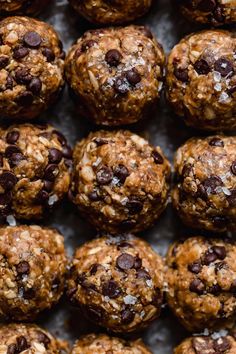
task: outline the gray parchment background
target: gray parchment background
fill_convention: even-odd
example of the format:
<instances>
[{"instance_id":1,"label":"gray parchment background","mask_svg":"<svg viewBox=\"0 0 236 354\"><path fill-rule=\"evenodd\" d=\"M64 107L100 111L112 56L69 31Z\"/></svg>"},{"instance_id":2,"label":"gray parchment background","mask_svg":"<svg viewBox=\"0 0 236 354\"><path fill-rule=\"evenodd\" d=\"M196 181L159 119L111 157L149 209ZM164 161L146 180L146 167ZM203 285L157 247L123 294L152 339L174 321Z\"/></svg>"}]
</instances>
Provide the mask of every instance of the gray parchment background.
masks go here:
<instances>
[{"instance_id":1,"label":"gray parchment background","mask_svg":"<svg viewBox=\"0 0 236 354\"><path fill-rule=\"evenodd\" d=\"M189 129L169 110L163 98L157 114L144 123L129 127L129 129L146 136L153 144L160 145L168 158L172 161L174 152L186 139L200 133ZM164 47L166 53L186 34L198 28L194 25L187 23L173 7L170 0L154 0L154 5L148 15L137 21L138 25L147 23ZM63 298L59 305L53 310L45 314L39 319L38 323L49 329L52 333L72 342L82 334L100 330L87 322L77 311L66 304ZM58 228L65 237L66 245L70 257L76 246L95 236L95 232L78 214L75 208L66 201L50 217L42 223L46 225ZM65 50L86 30L94 27L86 21L78 17L65 0L53 0L51 6L40 18L53 25L59 33L63 42ZM78 116L74 109L73 103L68 95L66 88L60 101L41 118L55 125L68 139L72 145L88 133L92 129L96 129ZM186 332L168 310L164 309L161 317L146 331L142 335L145 341L155 354L171 354L173 348L180 340L186 336ZM191 231L184 228L177 218L170 205L153 228L145 232L141 236L148 240L159 253L164 255L168 246L173 239L185 235L190 235Z\"/></svg>"}]
</instances>

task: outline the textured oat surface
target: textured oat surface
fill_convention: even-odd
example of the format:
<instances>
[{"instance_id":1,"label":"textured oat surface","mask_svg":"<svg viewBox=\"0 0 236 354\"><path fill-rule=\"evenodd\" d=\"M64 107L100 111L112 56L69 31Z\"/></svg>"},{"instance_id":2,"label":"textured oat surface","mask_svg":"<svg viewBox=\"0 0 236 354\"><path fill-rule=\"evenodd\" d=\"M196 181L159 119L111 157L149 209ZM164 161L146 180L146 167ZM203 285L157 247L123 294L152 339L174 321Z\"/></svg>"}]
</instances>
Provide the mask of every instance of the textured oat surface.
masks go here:
<instances>
[{"instance_id":1,"label":"textured oat surface","mask_svg":"<svg viewBox=\"0 0 236 354\"><path fill-rule=\"evenodd\" d=\"M149 30L140 26L129 26L122 28L112 28L89 31L84 34L70 50L67 56L66 63L66 77L69 84L76 95L75 99L78 112L87 118L91 118L96 124L109 125L121 125L133 123L148 116L156 106L163 84L163 67L165 60L164 52L162 48L153 37Z\"/></svg>"},{"instance_id":2,"label":"textured oat surface","mask_svg":"<svg viewBox=\"0 0 236 354\"><path fill-rule=\"evenodd\" d=\"M236 307L236 300L235 295L236 285L235 281L236 277L236 265L235 263L236 249L235 243L228 240L216 239L200 237L193 237L183 241L172 245L169 250L167 257L168 272L167 277L168 286L167 297L167 302L175 314L185 327L191 332L202 331L206 328L223 328L232 326Z\"/></svg>"},{"instance_id":3,"label":"textured oat surface","mask_svg":"<svg viewBox=\"0 0 236 354\"><path fill-rule=\"evenodd\" d=\"M198 32L183 39L174 47L169 56L167 70L167 97L173 108L177 114L184 117L186 124L200 129L211 130L233 130L236 126L236 62L235 58L236 40L234 34L227 31L217 30L208 30L206 31Z\"/></svg>"},{"instance_id":4,"label":"textured oat surface","mask_svg":"<svg viewBox=\"0 0 236 354\"><path fill-rule=\"evenodd\" d=\"M192 20L197 22L210 24L214 26L218 26L223 24L234 23L236 22L236 1L234 0L202 0L203 1L195 0L179 0L175 2L180 4L183 13L188 20Z\"/></svg>"},{"instance_id":5,"label":"textured oat surface","mask_svg":"<svg viewBox=\"0 0 236 354\"><path fill-rule=\"evenodd\" d=\"M62 52L61 43L56 33L52 27L47 24L37 20L26 17L8 17L0 22L0 36L1 40L0 45L0 103L1 117L18 119L23 118L31 119L43 112L49 105L55 101L64 83L63 75L64 67L64 53Z\"/></svg>"},{"instance_id":6,"label":"textured oat surface","mask_svg":"<svg viewBox=\"0 0 236 354\"><path fill-rule=\"evenodd\" d=\"M126 341L119 338L113 337L109 337L103 334L98 335L94 334L91 334L81 338L80 340L76 342L72 351L72 354L102 354L106 353L117 354L152 354L149 350L140 340L130 341Z\"/></svg>"},{"instance_id":7,"label":"textured oat surface","mask_svg":"<svg viewBox=\"0 0 236 354\"><path fill-rule=\"evenodd\" d=\"M175 159L175 170L179 181L173 191L172 196L173 204L183 221L189 226L218 232L222 232L227 230L236 231L236 137L228 137L219 135L206 138L193 138L187 141L183 146L178 149Z\"/></svg>"},{"instance_id":8,"label":"textured oat surface","mask_svg":"<svg viewBox=\"0 0 236 354\"><path fill-rule=\"evenodd\" d=\"M92 22L102 24L119 24L129 22L138 18L146 13L149 9L151 5L151 0L114 0L110 2L106 0L69 0L71 4L74 8L77 11L83 16Z\"/></svg>"},{"instance_id":9,"label":"textured oat surface","mask_svg":"<svg viewBox=\"0 0 236 354\"><path fill-rule=\"evenodd\" d=\"M64 246L64 242L63 238L57 231L36 226L22 226L13 227L0 227L0 317L7 319L21 321L29 320L31 321L42 311L50 308L57 303L63 293L64 289L65 277L67 262Z\"/></svg>"},{"instance_id":10,"label":"textured oat surface","mask_svg":"<svg viewBox=\"0 0 236 354\"><path fill-rule=\"evenodd\" d=\"M11 126L6 129L0 129L0 199L1 203L0 210L1 218L8 218L14 216L17 218L29 219L42 217L43 213L47 212L58 202L64 197L68 190L70 182L71 154L71 150L67 145L66 138L50 126L41 126L26 124L18 126Z\"/></svg>"},{"instance_id":11,"label":"textured oat surface","mask_svg":"<svg viewBox=\"0 0 236 354\"><path fill-rule=\"evenodd\" d=\"M46 7L50 0L0 0L0 15L3 16L9 16L14 14L35 15Z\"/></svg>"},{"instance_id":12,"label":"textured oat surface","mask_svg":"<svg viewBox=\"0 0 236 354\"><path fill-rule=\"evenodd\" d=\"M177 348L175 348L174 354L216 354L220 353L229 354L234 354L236 351L236 347L235 332L222 336L215 337L214 335L210 336L200 336L192 337L188 338L181 343Z\"/></svg>"},{"instance_id":13,"label":"textured oat surface","mask_svg":"<svg viewBox=\"0 0 236 354\"><path fill-rule=\"evenodd\" d=\"M119 130L111 132L100 131L91 134L75 146L73 162L74 166L72 192L72 200L79 208L89 221L98 229L109 231L107 232L118 233L126 230L141 231L153 224L165 208L167 201L169 187L168 182L170 174L170 166L159 147L153 147L144 139L139 136L128 131Z\"/></svg>"},{"instance_id":14,"label":"textured oat surface","mask_svg":"<svg viewBox=\"0 0 236 354\"><path fill-rule=\"evenodd\" d=\"M156 254L146 242L130 235L114 237L105 237L96 239L87 243L76 250L73 260L68 279L68 286L67 295L72 304L79 306L81 310L90 320L107 328L114 332L125 333L136 331L146 327L150 322L159 316L163 300L164 272L164 268L162 260L160 256Z\"/></svg>"}]
</instances>

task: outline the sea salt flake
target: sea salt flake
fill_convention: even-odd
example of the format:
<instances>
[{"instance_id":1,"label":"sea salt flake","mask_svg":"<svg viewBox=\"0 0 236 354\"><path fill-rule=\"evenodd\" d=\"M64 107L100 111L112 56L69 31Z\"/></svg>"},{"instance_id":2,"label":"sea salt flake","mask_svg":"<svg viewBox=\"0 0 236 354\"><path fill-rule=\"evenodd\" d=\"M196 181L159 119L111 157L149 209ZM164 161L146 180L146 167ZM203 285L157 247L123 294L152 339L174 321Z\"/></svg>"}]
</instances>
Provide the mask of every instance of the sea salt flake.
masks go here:
<instances>
[{"instance_id":1,"label":"sea salt flake","mask_svg":"<svg viewBox=\"0 0 236 354\"><path fill-rule=\"evenodd\" d=\"M7 223L11 226L16 226L16 220L13 215L8 215L6 219Z\"/></svg>"},{"instance_id":2,"label":"sea salt flake","mask_svg":"<svg viewBox=\"0 0 236 354\"><path fill-rule=\"evenodd\" d=\"M225 92L222 92L219 98L219 102L221 103L225 103L230 99L229 95Z\"/></svg>"},{"instance_id":3,"label":"sea salt flake","mask_svg":"<svg viewBox=\"0 0 236 354\"><path fill-rule=\"evenodd\" d=\"M52 205L56 202L58 201L58 197L55 193L54 195L50 196L48 201L48 205Z\"/></svg>"},{"instance_id":4,"label":"sea salt flake","mask_svg":"<svg viewBox=\"0 0 236 354\"><path fill-rule=\"evenodd\" d=\"M124 297L124 303L128 305L133 305L137 302L137 298L131 295L128 295Z\"/></svg>"}]
</instances>

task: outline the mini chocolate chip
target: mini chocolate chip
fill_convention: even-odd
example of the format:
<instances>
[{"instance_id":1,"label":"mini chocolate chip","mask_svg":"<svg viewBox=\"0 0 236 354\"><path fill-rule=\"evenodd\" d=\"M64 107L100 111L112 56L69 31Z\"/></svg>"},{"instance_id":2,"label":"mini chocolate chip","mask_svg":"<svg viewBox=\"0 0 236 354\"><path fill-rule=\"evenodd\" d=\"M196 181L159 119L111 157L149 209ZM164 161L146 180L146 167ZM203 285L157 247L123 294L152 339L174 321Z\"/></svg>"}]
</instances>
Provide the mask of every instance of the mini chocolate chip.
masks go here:
<instances>
[{"instance_id":1,"label":"mini chocolate chip","mask_svg":"<svg viewBox=\"0 0 236 354\"><path fill-rule=\"evenodd\" d=\"M6 89L12 90L13 86L13 82L14 83L11 75L10 74L7 76L6 85Z\"/></svg>"},{"instance_id":2,"label":"mini chocolate chip","mask_svg":"<svg viewBox=\"0 0 236 354\"><path fill-rule=\"evenodd\" d=\"M126 231L130 230L136 225L136 221L134 220L130 220L129 219L121 221L120 225L119 225L122 231Z\"/></svg>"},{"instance_id":3,"label":"mini chocolate chip","mask_svg":"<svg viewBox=\"0 0 236 354\"><path fill-rule=\"evenodd\" d=\"M128 270L132 268L133 268L135 259L134 258L132 255L126 253L122 253L117 259L116 262L116 266L122 270Z\"/></svg>"},{"instance_id":4,"label":"mini chocolate chip","mask_svg":"<svg viewBox=\"0 0 236 354\"><path fill-rule=\"evenodd\" d=\"M45 344L43 345L47 348L51 341L49 337L44 333L41 331L37 331L37 335L38 339L39 342Z\"/></svg>"},{"instance_id":5,"label":"mini chocolate chip","mask_svg":"<svg viewBox=\"0 0 236 354\"><path fill-rule=\"evenodd\" d=\"M140 279L147 279L145 280L151 279L151 277L149 273L144 269L139 269L136 274L137 278Z\"/></svg>"},{"instance_id":6,"label":"mini chocolate chip","mask_svg":"<svg viewBox=\"0 0 236 354\"><path fill-rule=\"evenodd\" d=\"M194 68L196 72L200 75L207 75L211 70L210 66L209 65L206 60L202 59L198 60L194 63Z\"/></svg>"},{"instance_id":7,"label":"mini chocolate chip","mask_svg":"<svg viewBox=\"0 0 236 354\"><path fill-rule=\"evenodd\" d=\"M225 16L224 17L223 8L222 10L221 6L217 6L214 10L213 13L213 15L214 19L218 22L222 22L223 24L224 20Z\"/></svg>"},{"instance_id":8,"label":"mini chocolate chip","mask_svg":"<svg viewBox=\"0 0 236 354\"><path fill-rule=\"evenodd\" d=\"M70 146L66 145L65 145L62 150L62 154L64 158L70 159L72 158L72 154L73 152Z\"/></svg>"},{"instance_id":9,"label":"mini chocolate chip","mask_svg":"<svg viewBox=\"0 0 236 354\"><path fill-rule=\"evenodd\" d=\"M217 188L218 187L223 185L223 183L220 177L216 176L212 176L204 180L203 185L208 194L217 194L216 190Z\"/></svg>"},{"instance_id":10,"label":"mini chocolate chip","mask_svg":"<svg viewBox=\"0 0 236 354\"><path fill-rule=\"evenodd\" d=\"M44 188L47 192L51 192L53 188L54 184L54 182L52 181L45 180L44 183Z\"/></svg>"},{"instance_id":11,"label":"mini chocolate chip","mask_svg":"<svg viewBox=\"0 0 236 354\"><path fill-rule=\"evenodd\" d=\"M13 58L17 60L21 59L25 57L29 54L29 49L25 47L21 46L18 46L14 48L13 53Z\"/></svg>"},{"instance_id":12,"label":"mini chocolate chip","mask_svg":"<svg viewBox=\"0 0 236 354\"><path fill-rule=\"evenodd\" d=\"M128 209L130 214L138 214L142 211L143 207L143 203L141 201L134 197L130 197L127 203L126 202L126 206Z\"/></svg>"},{"instance_id":13,"label":"mini chocolate chip","mask_svg":"<svg viewBox=\"0 0 236 354\"><path fill-rule=\"evenodd\" d=\"M96 144L98 146L102 146L109 143L108 142L106 139L105 139L98 137L96 138L93 139L93 140Z\"/></svg>"},{"instance_id":14,"label":"mini chocolate chip","mask_svg":"<svg viewBox=\"0 0 236 354\"><path fill-rule=\"evenodd\" d=\"M15 130L11 130L13 131L8 132L6 136L6 142L9 144L15 144L18 140L20 135L19 131Z\"/></svg>"},{"instance_id":15,"label":"mini chocolate chip","mask_svg":"<svg viewBox=\"0 0 236 354\"><path fill-rule=\"evenodd\" d=\"M90 275L95 275L97 272L100 265L96 263L92 265L90 269Z\"/></svg>"},{"instance_id":16,"label":"mini chocolate chip","mask_svg":"<svg viewBox=\"0 0 236 354\"><path fill-rule=\"evenodd\" d=\"M30 83L28 87L31 92L35 95L39 95L42 88L42 83L40 79L36 77L34 77L30 82Z\"/></svg>"},{"instance_id":17,"label":"mini chocolate chip","mask_svg":"<svg viewBox=\"0 0 236 354\"><path fill-rule=\"evenodd\" d=\"M25 289L26 288L21 288L21 289L23 293L23 298L27 300L31 300L32 299L35 297L35 290L33 288L29 288Z\"/></svg>"},{"instance_id":18,"label":"mini chocolate chip","mask_svg":"<svg viewBox=\"0 0 236 354\"><path fill-rule=\"evenodd\" d=\"M53 51L49 48L43 48L42 51L42 53L46 58L48 62L51 62L55 60L55 55Z\"/></svg>"},{"instance_id":19,"label":"mini chocolate chip","mask_svg":"<svg viewBox=\"0 0 236 354\"><path fill-rule=\"evenodd\" d=\"M5 151L5 157L7 158L11 158L12 155L17 153L21 153L21 151L18 147L14 145L11 145L7 147Z\"/></svg>"},{"instance_id":20,"label":"mini chocolate chip","mask_svg":"<svg viewBox=\"0 0 236 354\"><path fill-rule=\"evenodd\" d=\"M119 182L122 184L124 184L126 179L129 175L129 172L127 168L123 164L119 164L119 165L115 167L114 172L114 176L118 178Z\"/></svg>"},{"instance_id":21,"label":"mini chocolate chip","mask_svg":"<svg viewBox=\"0 0 236 354\"><path fill-rule=\"evenodd\" d=\"M223 269L227 269L228 267L227 263L225 262L219 262L215 264L215 272L217 275L219 271Z\"/></svg>"},{"instance_id":22,"label":"mini chocolate chip","mask_svg":"<svg viewBox=\"0 0 236 354\"><path fill-rule=\"evenodd\" d=\"M33 78L31 74L29 74L29 70L28 69L24 67L25 68L20 68L16 70L15 75L15 79L18 84L29 84L32 79Z\"/></svg>"},{"instance_id":23,"label":"mini chocolate chip","mask_svg":"<svg viewBox=\"0 0 236 354\"><path fill-rule=\"evenodd\" d=\"M198 295L202 295L204 293L205 287L204 283L199 279L194 279L190 284L189 289L190 291L198 294Z\"/></svg>"},{"instance_id":24,"label":"mini chocolate chip","mask_svg":"<svg viewBox=\"0 0 236 354\"><path fill-rule=\"evenodd\" d=\"M9 345L7 349L7 354L18 354L18 349L16 344L13 343Z\"/></svg>"},{"instance_id":25,"label":"mini chocolate chip","mask_svg":"<svg viewBox=\"0 0 236 354\"><path fill-rule=\"evenodd\" d=\"M102 185L106 185L110 183L112 181L113 177L113 173L110 167L106 166L102 166L98 171L97 170L96 177L98 184Z\"/></svg>"},{"instance_id":26,"label":"mini chocolate chip","mask_svg":"<svg viewBox=\"0 0 236 354\"><path fill-rule=\"evenodd\" d=\"M123 75L121 75L117 77L114 82L113 86L116 92L120 94L125 94L129 92L129 85L125 76Z\"/></svg>"},{"instance_id":27,"label":"mini chocolate chip","mask_svg":"<svg viewBox=\"0 0 236 354\"><path fill-rule=\"evenodd\" d=\"M220 286L217 284L216 284L212 285L212 286L208 288L208 292L214 295L218 295L221 291L222 290Z\"/></svg>"},{"instance_id":28,"label":"mini chocolate chip","mask_svg":"<svg viewBox=\"0 0 236 354\"><path fill-rule=\"evenodd\" d=\"M59 172L58 167L56 164L49 164L46 168L44 174L44 178L49 181L54 181L56 178Z\"/></svg>"},{"instance_id":29,"label":"mini chocolate chip","mask_svg":"<svg viewBox=\"0 0 236 354\"><path fill-rule=\"evenodd\" d=\"M8 192L0 194L0 205L3 206L3 205L5 206L11 203L12 197L12 196L11 192Z\"/></svg>"},{"instance_id":30,"label":"mini chocolate chip","mask_svg":"<svg viewBox=\"0 0 236 354\"><path fill-rule=\"evenodd\" d=\"M209 142L210 147L211 146L220 147L224 147L224 143L220 138L214 137L216 138L212 138Z\"/></svg>"},{"instance_id":31,"label":"mini chocolate chip","mask_svg":"<svg viewBox=\"0 0 236 354\"><path fill-rule=\"evenodd\" d=\"M126 77L129 83L133 86L134 86L140 82L141 80L141 76L138 72L137 69L134 68L126 72Z\"/></svg>"},{"instance_id":32,"label":"mini chocolate chip","mask_svg":"<svg viewBox=\"0 0 236 354\"><path fill-rule=\"evenodd\" d=\"M195 349L196 354L216 354L213 348L213 342L211 338L209 337L201 337L197 336L199 337L193 337L192 340L192 344L194 351Z\"/></svg>"},{"instance_id":33,"label":"mini chocolate chip","mask_svg":"<svg viewBox=\"0 0 236 354\"><path fill-rule=\"evenodd\" d=\"M152 156L154 160L155 163L158 164L163 164L164 162L164 160L160 153L155 150L152 151Z\"/></svg>"},{"instance_id":34,"label":"mini chocolate chip","mask_svg":"<svg viewBox=\"0 0 236 354\"><path fill-rule=\"evenodd\" d=\"M129 243L125 241L120 242L117 246L118 251L119 250L123 248L133 248L133 246Z\"/></svg>"},{"instance_id":35,"label":"mini chocolate chip","mask_svg":"<svg viewBox=\"0 0 236 354\"><path fill-rule=\"evenodd\" d=\"M14 187L17 182L17 179L14 173L9 171L5 171L7 172L3 172L0 176L0 184L4 189L5 190L10 190Z\"/></svg>"},{"instance_id":36,"label":"mini chocolate chip","mask_svg":"<svg viewBox=\"0 0 236 354\"><path fill-rule=\"evenodd\" d=\"M1 54L0 59L0 69L1 69L5 68L8 64L9 62L9 58L6 56L2 56Z\"/></svg>"},{"instance_id":37,"label":"mini chocolate chip","mask_svg":"<svg viewBox=\"0 0 236 354\"><path fill-rule=\"evenodd\" d=\"M92 306L87 306L85 312L86 310L86 313L89 319L91 319L91 320L99 323L103 317L103 309L101 307L94 305Z\"/></svg>"},{"instance_id":38,"label":"mini chocolate chip","mask_svg":"<svg viewBox=\"0 0 236 354\"><path fill-rule=\"evenodd\" d=\"M121 319L122 323L127 324L131 323L134 319L135 317L135 313L129 309L128 308L124 310L122 310L121 315Z\"/></svg>"},{"instance_id":39,"label":"mini chocolate chip","mask_svg":"<svg viewBox=\"0 0 236 354\"><path fill-rule=\"evenodd\" d=\"M218 256L217 255L214 251L213 248L211 248L207 250L204 255L203 260L203 264L208 265L212 263L216 260L217 260Z\"/></svg>"},{"instance_id":40,"label":"mini chocolate chip","mask_svg":"<svg viewBox=\"0 0 236 354\"><path fill-rule=\"evenodd\" d=\"M29 346L27 342L27 340L24 336L20 336L18 337L17 337L16 341L17 345L18 353L22 352L29 348Z\"/></svg>"},{"instance_id":41,"label":"mini chocolate chip","mask_svg":"<svg viewBox=\"0 0 236 354\"><path fill-rule=\"evenodd\" d=\"M63 146L67 145L67 141L64 135L60 132L56 130L54 130L53 129L52 134L55 134L56 135L58 140L62 146Z\"/></svg>"},{"instance_id":42,"label":"mini chocolate chip","mask_svg":"<svg viewBox=\"0 0 236 354\"><path fill-rule=\"evenodd\" d=\"M29 31L24 35L23 39L26 45L30 47L35 48L39 47L42 41L41 37L37 32L33 31Z\"/></svg>"},{"instance_id":43,"label":"mini chocolate chip","mask_svg":"<svg viewBox=\"0 0 236 354\"><path fill-rule=\"evenodd\" d=\"M114 67L118 66L122 57L120 52L119 51L115 49L112 49L108 51L105 56L105 59L108 65L109 64L110 66L114 66Z\"/></svg>"},{"instance_id":44,"label":"mini chocolate chip","mask_svg":"<svg viewBox=\"0 0 236 354\"><path fill-rule=\"evenodd\" d=\"M49 151L48 158L50 163L54 163L56 164L60 163L60 162L62 158L62 152L59 150L55 148L53 148L49 149Z\"/></svg>"},{"instance_id":45,"label":"mini chocolate chip","mask_svg":"<svg viewBox=\"0 0 236 354\"><path fill-rule=\"evenodd\" d=\"M236 189L232 189L234 190L230 190L231 195L229 196L227 196L227 200L230 206L231 206L235 207L236 205Z\"/></svg>"},{"instance_id":46,"label":"mini chocolate chip","mask_svg":"<svg viewBox=\"0 0 236 354\"><path fill-rule=\"evenodd\" d=\"M112 299L112 298L116 298L120 295L121 291L120 287L118 285L114 280L110 280L103 284L102 289L102 294L105 296L107 296Z\"/></svg>"},{"instance_id":47,"label":"mini chocolate chip","mask_svg":"<svg viewBox=\"0 0 236 354\"><path fill-rule=\"evenodd\" d=\"M231 348L231 344L227 338L228 337L221 337L219 338L215 340L214 339L213 346L216 353L223 353L227 351Z\"/></svg>"},{"instance_id":48,"label":"mini chocolate chip","mask_svg":"<svg viewBox=\"0 0 236 354\"><path fill-rule=\"evenodd\" d=\"M201 272L202 268L202 265L200 261L196 261L188 265L188 270L193 273L197 274Z\"/></svg>"},{"instance_id":49,"label":"mini chocolate chip","mask_svg":"<svg viewBox=\"0 0 236 354\"><path fill-rule=\"evenodd\" d=\"M188 69L186 68L179 68L175 67L174 70L174 74L175 76L179 81L186 82L188 81Z\"/></svg>"},{"instance_id":50,"label":"mini chocolate chip","mask_svg":"<svg viewBox=\"0 0 236 354\"><path fill-rule=\"evenodd\" d=\"M148 27L144 26L141 28L140 29L145 36L150 39L153 39L153 37L152 33Z\"/></svg>"},{"instance_id":51,"label":"mini chocolate chip","mask_svg":"<svg viewBox=\"0 0 236 354\"><path fill-rule=\"evenodd\" d=\"M216 5L216 1L214 0L201 0L197 6L197 8L201 11L205 12L209 12L213 11Z\"/></svg>"},{"instance_id":52,"label":"mini chocolate chip","mask_svg":"<svg viewBox=\"0 0 236 354\"><path fill-rule=\"evenodd\" d=\"M81 48L83 52L84 52L90 48L97 44L98 43L94 40L88 40L82 43L82 47Z\"/></svg>"},{"instance_id":53,"label":"mini chocolate chip","mask_svg":"<svg viewBox=\"0 0 236 354\"><path fill-rule=\"evenodd\" d=\"M34 99L33 95L30 91L26 91L22 93L16 98L17 102L20 106L27 107L31 105Z\"/></svg>"},{"instance_id":54,"label":"mini chocolate chip","mask_svg":"<svg viewBox=\"0 0 236 354\"><path fill-rule=\"evenodd\" d=\"M212 221L215 227L221 228L225 228L228 222L227 218L223 216L219 216L221 215L217 216L214 216L212 219Z\"/></svg>"},{"instance_id":55,"label":"mini chocolate chip","mask_svg":"<svg viewBox=\"0 0 236 354\"><path fill-rule=\"evenodd\" d=\"M215 62L214 67L215 71L219 72L223 77L225 77L232 72L233 72L233 63L227 59L223 58L220 58Z\"/></svg>"},{"instance_id":56,"label":"mini chocolate chip","mask_svg":"<svg viewBox=\"0 0 236 354\"><path fill-rule=\"evenodd\" d=\"M22 275L29 274L30 270L30 266L28 262L26 261L22 261L16 265L16 270L19 275Z\"/></svg>"},{"instance_id":57,"label":"mini chocolate chip","mask_svg":"<svg viewBox=\"0 0 236 354\"><path fill-rule=\"evenodd\" d=\"M236 175L236 159L232 164L230 170L231 168L231 172L235 175Z\"/></svg>"},{"instance_id":58,"label":"mini chocolate chip","mask_svg":"<svg viewBox=\"0 0 236 354\"><path fill-rule=\"evenodd\" d=\"M235 85L231 87L230 87L227 92L228 92L228 94L232 96L236 91L236 85Z\"/></svg>"},{"instance_id":59,"label":"mini chocolate chip","mask_svg":"<svg viewBox=\"0 0 236 354\"><path fill-rule=\"evenodd\" d=\"M41 190L41 192L40 190L36 196L36 198L37 202L42 203L44 203L48 201L49 197L49 195L47 191L45 190Z\"/></svg>"},{"instance_id":60,"label":"mini chocolate chip","mask_svg":"<svg viewBox=\"0 0 236 354\"><path fill-rule=\"evenodd\" d=\"M138 256L136 256L134 262L134 269L138 270L139 269L142 267L142 259Z\"/></svg>"},{"instance_id":61,"label":"mini chocolate chip","mask_svg":"<svg viewBox=\"0 0 236 354\"><path fill-rule=\"evenodd\" d=\"M226 248L223 246L213 246L212 249L215 254L216 254L218 259L223 260L225 259L226 255Z\"/></svg>"}]
</instances>

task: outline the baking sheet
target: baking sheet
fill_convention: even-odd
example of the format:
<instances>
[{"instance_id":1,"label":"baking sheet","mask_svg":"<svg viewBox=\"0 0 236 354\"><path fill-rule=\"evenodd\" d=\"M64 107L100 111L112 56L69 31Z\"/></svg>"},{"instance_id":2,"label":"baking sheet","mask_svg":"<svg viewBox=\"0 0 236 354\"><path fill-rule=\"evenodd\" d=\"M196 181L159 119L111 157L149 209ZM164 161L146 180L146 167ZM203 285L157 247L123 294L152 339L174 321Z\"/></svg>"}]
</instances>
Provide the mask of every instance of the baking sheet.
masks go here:
<instances>
[{"instance_id":1,"label":"baking sheet","mask_svg":"<svg viewBox=\"0 0 236 354\"><path fill-rule=\"evenodd\" d=\"M160 145L168 158L172 161L174 152L186 139L199 133L184 126L180 118L174 116L162 98L157 114L148 121L129 127L130 130L143 134L155 145ZM148 15L135 22L139 24L147 24L152 30L164 47L166 53L186 34L199 28L183 19L172 5L170 0L154 0L154 5ZM54 334L73 343L80 335L94 331L98 332L100 329L88 323L75 309L70 307L63 298L56 308L45 314L39 319L38 323L49 329ZM58 228L65 237L66 247L70 256L75 248L87 240L95 236L95 232L78 214L74 206L66 201L42 224ZM54 0L51 5L41 18L54 26L60 35L66 50L84 31L95 27L85 20L76 15L65 0ZM141 334L144 340L155 354L171 354L174 346L182 340L187 334L178 322L165 307L160 318L154 322L145 332ZM87 135L91 129L96 130L95 126L87 123L77 115L66 88L59 102L46 113L43 118L58 127L68 139L72 146L78 140ZM175 238L191 234L191 231L184 228L169 205L167 209L153 228L142 233L141 236L151 243L155 250L164 256L168 246Z\"/></svg>"}]
</instances>

